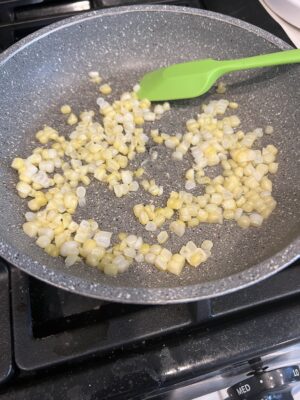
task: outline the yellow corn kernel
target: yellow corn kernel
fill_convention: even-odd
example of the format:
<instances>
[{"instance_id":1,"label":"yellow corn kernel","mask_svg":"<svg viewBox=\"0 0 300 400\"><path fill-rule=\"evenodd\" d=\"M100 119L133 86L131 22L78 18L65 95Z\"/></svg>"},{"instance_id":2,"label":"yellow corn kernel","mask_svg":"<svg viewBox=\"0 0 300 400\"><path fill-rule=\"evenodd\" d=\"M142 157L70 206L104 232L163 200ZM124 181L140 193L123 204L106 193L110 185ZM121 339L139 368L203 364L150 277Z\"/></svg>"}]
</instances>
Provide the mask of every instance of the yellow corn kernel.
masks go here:
<instances>
[{"instance_id":1,"label":"yellow corn kernel","mask_svg":"<svg viewBox=\"0 0 300 400\"><path fill-rule=\"evenodd\" d=\"M269 217L272 211L272 209L264 208L263 208L260 213L263 218L266 219Z\"/></svg>"},{"instance_id":2,"label":"yellow corn kernel","mask_svg":"<svg viewBox=\"0 0 300 400\"><path fill-rule=\"evenodd\" d=\"M141 167L137 169L134 173L135 176L139 178L140 177L144 174L145 171L144 168Z\"/></svg>"},{"instance_id":3,"label":"yellow corn kernel","mask_svg":"<svg viewBox=\"0 0 300 400\"><path fill-rule=\"evenodd\" d=\"M97 245L96 241L92 239L88 239L83 243L82 248L83 254L88 254L94 249L98 246Z\"/></svg>"},{"instance_id":4,"label":"yellow corn kernel","mask_svg":"<svg viewBox=\"0 0 300 400\"><path fill-rule=\"evenodd\" d=\"M242 167L236 167L234 170L234 174L240 178L243 177L244 173L244 171Z\"/></svg>"},{"instance_id":5,"label":"yellow corn kernel","mask_svg":"<svg viewBox=\"0 0 300 400\"><path fill-rule=\"evenodd\" d=\"M71 112L71 107L69 105L65 104L66 105L61 106L61 109L60 110L62 114L70 114Z\"/></svg>"},{"instance_id":6,"label":"yellow corn kernel","mask_svg":"<svg viewBox=\"0 0 300 400\"><path fill-rule=\"evenodd\" d=\"M144 123L144 118L141 116L135 116L134 119L134 123L137 125L143 125Z\"/></svg>"},{"instance_id":7,"label":"yellow corn kernel","mask_svg":"<svg viewBox=\"0 0 300 400\"><path fill-rule=\"evenodd\" d=\"M142 187L146 190L149 190L150 186L150 182L149 181L144 179L144 181L143 179L141 183Z\"/></svg>"},{"instance_id":8,"label":"yellow corn kernel","mask_svg":"<svg viewBox=\"0 0 300 400\"><path fill-rule=\"evenodd\" d=\"M99 90L101 93L106 95L111 93L112 92L112 88L107 84L104 84L100 86L99 89Z\"/></svg>"},{"instance_id":9,"label":"yellow corn kernel","mask_svg":"<svg viewBox=\"0 0 300 400\"><path fill-rule=\"evenodd\" d=\"M139 220L142 225L146 225L149 221L149 218L146 212L145 211L141 211L139 215Z\"/></svg>"},{"instance_id":10,"label":"yellow corn kernel","mask_svg":"<svg viewBox=\"0 0 300 400\"><path fill-rule=\"evenodd\" d=\"M219 193L213 193L211 196L211 201L210 199L211 204L221 205L219 204L221 204L223 200L223 196Z\"/></svg>"},{"instance_id":11,"label":"yellow corn kernel","mask_svg":"<svg viewBox=\"0 0 300 400\"><path fill-rule=\"evenodd\" d=\"M198 130L199 129L199 125L197 121L193 119L191 119L186 122L186 127L189 132L194 132Z\"/></svg>"},{"instance_id":12,"label":"yellow corn kernel","mask_svg":"<svg viewBox=\"0 0 300 400\"><path fill-rule=\"evenodd\" d=\"M204 250L200 248L197 248L192 254L188 254L186 257L187 262L192 266L194 267L198 267L199 265L207 260L207 256Z\"/></svg>"},{"instance_id":13,"label":"yellow corn kernel","mask_svg":"<svg viewBox=\"0 0 300 400\"><path fill-rule=\"evenodd\" d=\"M244 204L243 204L241 208L246 212L249 213L253 211L254 207L253 203L250 201L248 201Z\"/></svg>"},{"instance_id":14,"label":"yellow corn kernel","mask_svg":"<svg viewBox=\"0 0 300 400\"><path fill-rule=\"evenodd\" d=\"M151 103L148 99L144 99L140 101L139 107L142 109L146 109L150 108L151 104Z\"/></svg>"},{"instance_id":15,"label":"yellow corn kernel","mask_svg":"<svg viewBox=\"0 0 300 400\"><path fill-rule=\"evenodd\" d=\"M191 220L187 222L188 227L192 227L190 228L198 226L200 222L198 218L194 217L195 218L191 218Z\"/></svg>"},{"instance_id":16,"label":"yellow corn kernel","mask_svg":"<svg viewBox=\"0 0 300 400\"><path fill-rule=\"evenodd\" d=\"M163 248L160 253L159 256L163 259L167 261L169 261L170 260L172 256L172 252L165 248Z\"/></svg>"},{"instance_id":17,"label":"yellow corn kernel","mask_svg":"<svg viewBox=\"0 0 300 400\"><path fill-rule=\"evenodd\" d=\"M154 210L154 206L153 206L149 204L144 207L144 210L147 214L149 218L149 220L153 220L155 218L156 214Z\"/></svg>"},{"instance_id":18,"label":"yellow corn kernel","mask_svg":"<svg viewBox=\"0 0 300 400\"><path fill-rule=\"evenodd\" d=\"M142 210L143 212L144 208L143 204L136 204L133 208L134 215L138 218L139 218L139 216Z\"/></svg>"},{"instance_id":19,"label":"yellow corn kernel","mask_svg":"<svg viewBox=\"0 0 300 400\"><path fill-rule=\"evenodd\" d=\"M167 202L167 207L175 210L179 210L182 206L183 203L181 199L175 198L169 198Z\"/></svg>"},{"instance_id":20,"label":"yellow corn kernel","mask_svg":"<svg viewBox=\"0 0 300 400\"><path fill-rule=\"evenodd\" d=\"M246 215L242 215L237 221L238 225L242 228L244 229L249 227L251 222L249 217Z\"/></svg>"},{"instance_id":21,"label":"yellow corn kernel","mask_svg":"<svg viewBox=\"0 0 300 400\"><path fill-rule=\"evenodd\" d=\"M18 170L24 166L24 160L20 158L14 158L13 163L12 161L11 167L17 170Z\"/></svg>"},{"instance_id":22,"label":"yellow corn kernel","mask_svg":"<svg viewBox=\"0 0 300 400\"><path fill-rule=\"evenodd\" d=\"M60 185L64 183L65 179L61 174L55 174L53 177L54 182L56 185Z\"/></svg>"},{"instance_id":23,"label":"yellow corn kernel","mask_svg":"<svg viewBox=\"0 0 300 400\"><path fill-rule=\"evenodd\" d=\"M120 232L118 235L119 240L121 241L125 239L126 239L127 235L125 232Z\"/></svg>"},{"instance_id":24,"label":"yellow corn kernel","mask_svg":"<svg viewBox=\"0 0 300 400\"><path fill-rule=\"evenodd\" d=\"M270 191L271 193L272 189L272 181L266 177L263 177L260 184L261 188L265 191Z\"/></svg>"},{"instance_id":25,"label":"yellow corn kernel","mask_svg":"<svg viewBox=\"0 0 300 400\"><path fill-rule=\"evenodd\" d=\"M68 124L72 126L73 125L77 123L78 121L78 120L77 116L73 113L71 113L68 118L67 121Z\"/></svg>"},{"instance_id":26,"label":"yellow corn kernel","mask_svg":"<svg viewBox=\"0 0 300 400\"><path fill-rule=\"evenodd\" d=\"M121 169L122 168L126 168L128 164L128 158L126 156L119 154L115 157L115 159L118 163Z\"/></svg>"},{"instance_id":27,"label":"yellow corn kernel","mask_svg":"<svg viewBox=\"0 0 300 400\"><path fill-rule=\"evenodd\" d=\"M76 196L72 193L66 193L65 197L64 198L64 204L67 210L68 209L76 209L77 205L78 205L78 201Z\"/></svg>"},{"instance_id":28,"label":"yellow corn kernel","mask_svg":"<svg viewBox=\"0 0 300 400\"><path fill-rule=\"evenodd\" d=\"M32 179L24 174L20 174L19 176L19 180L26 183L30 184L32 181Z\"/></svg>"},{"instance_id":29,"label":"yellow corn kernel","mask_svg":"<svg viewBox=\"0 0 300 400\"><path fill-rule=\"evenodd\" d=\"M268 165L268 169L270 173L275 174L278 170L278 163L274 162L273 162Z\"/></svg>"},{"instance_id":30,"label":"yellow corn kernel","mask_svg":"<svg viewBox=\"0 0 300 400\"><path fill-rule=\"evenodd\" d=\"M156 255L159 255L162 249L160 245L153 245L151 246L150 247L150 252Z\"/></svg>"},{"instance_id":31,"label":"yellow corn kernel","mask_svg":"<svg viewBox=\"0 0 300 400\"><path fill-rule=\"evenodd\" d=\"M224 219L229 220L233 220L235 217L235 211L230 209L226 209L225 211L224 209L223 215Z\"/></svg>"},{"instance_id":32,"label":"yellow corn kernel","mask_svg":"<svg viewBox=\"0 0 300 400\"><path fill-rule=\"evenodd\" d=\"M258 166L257 164L256 171L262 176L267 174L269 170L269 166L265 164L259 164Z\"/></svg>"},{"instance_id":33,"label":"yellow corn kernel","mask_svg":"<svg viewBox=\"0 0 300 400\"><path fill-rule=\"evenodd\" d=\"M275 155L278 153L278 149L273 145L271 144L272 145L268 145L266 148L267 151L272 154Z\"/></svg>"},{"instance_id":34,"label":"yellow corn kernel","mask_svg":"<svg viewBox=\"0 0 300 400\"><path fill-rule=\"evenodd\" d=\"M164 271L168 269L167 268L168 262L164 259L162 258L158 255L155 259L154 263L155 267L159 269L160 270Z\"/></svg>"},{"instance_id":35,"label":"yellow corn kernel","mask_svg":"<svg viewBox=\"0 0 300 400\"><path fill-rule=\"evenodd\" d=\"M58 226L58 227L54 229L54 235L56 236L60 234L64 231L64 229L63 225L62 225Z\"/></svg>"},{"instance_id":36,"label":"yellow corn kernel","mask_svg":"<svg viewBox=\"0 0 300 400\"><path fill-rule=\"evenodd\" d=\"M230 102L229 105L230 108L233 109L237 109L238 107L238 103L234 102Z\"/></svg>"},{"instance_id":37,"label":"yellow corn kernel","mask_svg":"<svg viewBox=\"0 0 300 400\"><path fill-rule=\"evenodd\" d=\"M208 213L207 222L210 223L221 223L219 224L223 223L222 214L220 214L216 212L210 212Z\"/></svg>"},{"instance_id":38,"label":"yellow corn kernel","mask_svg":"<svg viewBox=\"0 0 300 400\"><path fill-rule=\"evenodd\" d=\"M173 218L172 217L174 214L174 212L172 208L166 207L163 210L163 216L167 219Z\"/></svg>"},{"instance_id":39,"label":"yellow corn kernel","mask_svg":"<svg viewBox=\"0 0 300 400\"><path fill-rule=\"evenodd\" d=\"M44 199L40 197L38 198L33 199L28 202L28 206L31 211L38 211L39 209L47 204L47 200L45 197Z\"/></svg>"},{"instance_id":40,"label":"yellow corn kernel","mask_svg":"<svg viewBox=\"0 0 300 400\"><path fill-rule=\"evenodd\" d=\"M216 93L217 92L219 94L223 94L225 93L227 89L226 90L226 86L224 82L219 82L217 85Z\"/></svg>"},{"instance_id":41,"label":"yellow corn kernel","mask_svg":"<svg viewBox=\"0 0 300 400\"><path fill-rule=\"evenodd\" d=\"M236 201L236 206L238 207L240 207L246 202L246 198L243 196L241 197Z\"/></svg>"},{"instance_id":42,"label":"yellow corn kernel","mask_svg":"<svg viewBox=\"0 0 300 400\"><path fill-rule=\"evenodd\" d=\"M200 223L203 222L207 222L208 218L208 212L206 210L200 209L198 212L198 213L197 217Z\"/></svg>"},{"instance_id":43,"label":"yellow corn kernel","mask_svg":"<svg viewBox=\"0 0 300 400\"><path fill-rule=\"evenodd\" d=\"M232 199L227 199L229 200L224 200L222 204L223 209L235 209L236 207L236 202Z\"/></svg>"},{"instance_id":44,"label":"yellow corn kernel","mask_svg":"<svg viewBox=\"0 0 300 400\"><path fill-rule=\"evenodd\" d=\"M65 212L62 216L62 224L65 229L67 229L72 221L72 218L70 214L66 213Z\"/></svg>"},{"instance_id":45,"label":"yellow corn kernel","mask_svg":"<svg viewBox=\"0 0 300 400\"><path fill-rule=\"evenodd\" d=\"M153 222L157 225L155 226L159 227L163 225L165 221L165 217L162 215L156 215L153 220Z\"/></svg>"},{"instance_id":46,"label":"yellow corn kernel","mask_svg":"<svg viewBox=\"0 0 300 400\"><path fill-rule=\"evenodd\" d=\"M139 252L143 255L147 255L145 254L149 253L150 249L150 245L146 243L143 243L139 250Z\"/></svg>"},{"instance_id":47,"label":"yellow corn kernel","mask_svg":"<svg viewBox=\"0 0 300 400\"><path fill-rule=\"evenodd\" d=\"M52 244L50 244L46 246L44 250L46 251L46 253L53 257L58 257L59 255L59 249L56 245Z\"/></svg>"},{"instance_id":48,"label":"yellow corn kernel","mask_svg":"<svg viewBox=\"0 0 300 400\"><path fill-rule=\"evenodd\" d=\"M184 257L180 254L176 254L178 253L174 254L173 255L168 263L167 268L167 270L170 272L176 275L180 275L185 264L185 257Z\"/></svg>"},{"instance_id":49,"label":"yellow corn kernel","mask_svg":"<svg viewBox=\"0 0 300 400\"><path fill-rule=\"evenodd\" d=\"M185 178L188 180L193 181L194 179L195 172L194 169L190 168L192 169L187 170L186 175L185 173Z\"/></svg>"},{"instance_id":50,"label":"yellow corn kernel","mask_svg":"<svg viewBox=\"0 0 300 400\"><path fill-rule=\"evenodd\" d=\"M107 177L105 168L103 167L99 167L95 170L94 175L94 176L97 180L101 181L104 181L106 177Z\"/></svg>"},{"instance_id":51,"label":"yellow corn kernel","mask_svg":"<svg viewBox=\"0 0 300 400\"><path fill-rule=\"evenodd\" d=\"M33 222L27 222L23 224L23 230L26 234L27 235L31 237L36 237L36 236L38 232L38 226Z\"/></svg>"},{"instance_id":52,"label":"yellow corn kernel","mask_svg":"<svg viewBox=\"0 0 300 400\"><path fill-rule=\"evenodd\" d=\"M154 142L158 144L162 144L164 141L164 139L160 136L156 136L152 138Z\"/></svg>"},{"instance_id":53,"label":"yellow corn kernel","mask_svg":"<svg viewBox=\"0 0 300 400\"><path fill-rule=\"evenodd\" d=\"M16 186L16 188L19 193L19 194L22 198L26 198L32 191L32 190L31 186L27 183L23 182L25 181L20 181Z\"/></svg>"}]
</instances>

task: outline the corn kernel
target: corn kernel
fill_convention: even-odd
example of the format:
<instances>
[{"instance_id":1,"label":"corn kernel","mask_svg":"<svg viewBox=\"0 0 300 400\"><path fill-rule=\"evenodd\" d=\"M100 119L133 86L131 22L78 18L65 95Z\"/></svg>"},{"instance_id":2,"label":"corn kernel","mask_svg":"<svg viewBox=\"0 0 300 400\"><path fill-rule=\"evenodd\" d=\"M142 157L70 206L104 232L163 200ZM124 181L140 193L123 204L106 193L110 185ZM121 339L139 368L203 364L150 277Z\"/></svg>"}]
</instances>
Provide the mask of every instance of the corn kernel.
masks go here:
<instances>
[{"instance_id":1,"label":"corn kernel","mask_svg":"<svg viewBox=\"0 0 300 400\"><path fill-rule=\"evenodd\" d=\"M273 162L268 165L268 169L270 173L275 174L278 170L278 163L274 162Z\"/></svg>"},{"instance_id":2,"label":"corn kernel","mask_svg":"<svg viewBox=\"0 0 300 400\"><path fill-rule=\"evenodd\" d=\"M143 175L145 171L144 168L141 167L137 169L134 174L137 178L142 176Z\"/></svg>"},{"instance_id":3,"label":"corn kernel","mask_svg":"<svg viewBox=\"0 0 300 400\"><path fill-rule=\"evenodd\" d=\"M165 243L168 240L169 236L167 232L168 231L162 231L158 234L157 239L158 243L161 244Z\"/></svg>"},{"instance_id":4,"label":"corn kernel","mask_svg":"<svg viewBox=\"0 0 300 400\"><path fill-rule=\"evenodd\" d=\"M112 91L111 87L107 84L104 84L100 86L99 89L99 90L101 93L106 95L111 93Z\"/></svg>"},{"instance_id":5,"label":"corn kernel","mask_svg":"<svg viewBox=\"0 0 300 400\"><path fill-rule=\"evenodd\" d=\"M182 221L178 220L171 222L171 223L169 227L171 232L175 233L177 236L182 237L184 235L185 231L185 223Z\"/></svg>"},{"instance_id":6,"label":"corn kernel","mask_svg":"<svg viewBox=\"0 0 300 400\"><path fill-rule=\"evenodd\" d=\"M152 245L150 248L150 252L156 255L159 255L162 249L161 246L157 245Z\"/></svg>"},{"instance_id":7,"label":"corn kernel","mask_svg":"<svg viewBox=\"0 0 300 400\"><path fill-rule=\"evenodd\" d=\"M69 125L73 125L77 123L78 122L78 118L77 117L74 113L71 113L68 118L67 122Z\"/></svg>"},{"instance_id":8,"label":"corn kernel","mask_svg":"<svg viewBox=\"0 0 300 400\"><path fill-rule=\"evenodd\" d=\"M139 215L139 220L142 225L146 225L149 221L149 218L146 212L144 211L142 211Z\"/></svg>"},{"instance_id":9,"label":"corn kernel","mask_svg":"<svg viewBox=\"0 0 300 400\"><path fill-rule=\"evenodd\" d=\"M59 255L59 251L58 247L53 244L50 244L45 247L45 249L46 253L50 255L52 257L58 257Z\"/></svg>"},{"instance_id":10,"label":"corn kernel","mask_svg":"<svg viewBox=\"0 0 300 400\"><path fill-rule=\"evenodd\" d=\"M38 229L37 225L33 222L27 222L23 224L23 230L26 234L27 235L31 237L35 237L37 235Z\"/></svg>"},{"instance_id":11,"label":"corn kernel","mask_svg":"<svg viewBox=\"0 0 300 400\"><path fill-rule=\"evenodd\" d=\"M68 105L66 104L62 106L60 110L62 114L70 114L71 112L71 107Z\"/></svg>"},{"instance_id":12,"label":"corn kernel","mask_svg":"<svg viewBox=\"0 0 300 400\"><path fill-rule=\"evenodd\" d=\"M140 253L144 255L147 255L145 254L149 253L150 249L150 245L146 243L143 243L139 250Z\"/></svg>"},{"instance_id":13,"label":"corn kernel","mask_svg":"<svg viewBox=\"0 0 300 400\"><path fill-rule=\"evenodd\" d=\"M206 261L207 257L207 256L203 249L199 248L197 248L193 253L186 256L186 259L189 264L194 267L196 267L198 266L205 261Z\"/></svg>"},{"instance_id":14,"label":"corn kernel","mask_svg":"<svg viewBox=\"0 0 300 400\"><path fill-rule=\"evenodd\" d=\"M18 170L24 166L24 160L20 158L14 158L14 159L11 165L12 167L13 168L17 170Z\"/></svg>"},{"instance_id":15,"label":"corn kernel","mask_svg":"<svg viewBox=\"0 0 300 400\"><path fill-rule=\"evenodd\" d=\"M251 222L249 217L246 215L242 215L237 221L237 222L240 227L244 229L249 227L250 226L250 222Z\"/></svg>"},{"instance_id":16,"label":"corn kernel","mask_svg":"<svg viewBox=\"0 0 300 400\"><path fill-rule=\"evenodd\" d=\"M176 275L180 275L185 264L185 257L179 254L174 254L171 259L168 263L167 268L168 271Z\"/></svg>"}]
</instances>

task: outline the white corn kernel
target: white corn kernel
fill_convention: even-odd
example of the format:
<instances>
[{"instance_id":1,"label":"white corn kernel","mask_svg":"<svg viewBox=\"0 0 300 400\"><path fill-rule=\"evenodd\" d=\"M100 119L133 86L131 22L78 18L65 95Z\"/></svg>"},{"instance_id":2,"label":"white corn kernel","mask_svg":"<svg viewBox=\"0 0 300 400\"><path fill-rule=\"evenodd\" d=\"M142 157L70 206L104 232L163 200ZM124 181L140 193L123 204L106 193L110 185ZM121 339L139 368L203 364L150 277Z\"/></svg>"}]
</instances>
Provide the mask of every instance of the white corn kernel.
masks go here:
<instances>
[{"instance_id":1,"label":"white corn kernel","mask_svg":"<svg viewBox=\"0 0 300 400\"><path fill-rule=\"evenodd\" d=\"M168 231L162 231L158 234L157 239L158 243L162 244L166 242L167 241L169 236L167 232Z\"/></svg>"},{"instance_id":2,"label":"white corn kernel","mask_svg":"<svg viewBox=\"0 0 300 400\"><path fill-rule=\"evenodd\" d=\"M104 248L108 248L110 245L112 234L112 232L104 231L100 231L95 234L94 239L98 245L104 247Z\"/></svg>"},{"instance_id":3,"label":"white corn kernel","mask_svg":"<svg viewBox=\"0 0 300 400\"><path fill-rule=\"evenodd\" d=\"M209 240L204 240L201 245L201 248L205 251L211 251L211 250L213 246L213 242Z\"/></svg>"},{"instance_id":4,"label":"white corn kernel","mask_svg":"<svg viewBox=\"0 0 300 400\"><path fill-rule=\"evenodd\" d=\"M185 231L185 223L182 221L179 220L171 222L170 227L170 231L176 234L177 236L182 237L184 235Z\"/></svg>"},{"instance_id":5,"label":"white corn kernel","mask_svg":"<svg viewBox=\"0 0 300 400\"><path fill-rule=\"evenodd\" d=\"M272 134L274 132L274 128L272 126L268 125L265 127L265 133L268 134Z\"/></svg>"},{"instance_id":6,"label":"white corn kernel","mask_svg":"<svg viewBox=\"0 0 300 400\"><path fill-rule=\"evenodd\" d=\"M153 222L148 222L145 227L145 228L147 231L151 231L151 232L156 230L157 229L157 225Z\"/></svg>"}]
</instances>

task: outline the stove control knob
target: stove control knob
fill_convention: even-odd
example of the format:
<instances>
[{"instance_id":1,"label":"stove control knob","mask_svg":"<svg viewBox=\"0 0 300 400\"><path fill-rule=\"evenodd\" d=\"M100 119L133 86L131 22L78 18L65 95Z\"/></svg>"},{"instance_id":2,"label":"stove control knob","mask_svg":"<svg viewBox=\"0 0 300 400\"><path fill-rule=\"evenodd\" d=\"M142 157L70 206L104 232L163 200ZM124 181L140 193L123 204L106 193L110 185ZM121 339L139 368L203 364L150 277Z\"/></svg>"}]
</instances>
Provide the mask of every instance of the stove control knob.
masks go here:
<instances>
[{"instance_id":1,"label":"stove control knob","mask_svg":"<svg viewBox=\"0 0 300 400\"><path fill-rule=\"evenodd\" d=\"M244 400L271 400L275 399L282 400L293 400L293 396L291 394L292 384L300 381L300 370L298 366L291 366L277 369L270 371L266 371L258 373L251 377L235 385L228 389L229 399Z\"/></svg>"}]
</instances>

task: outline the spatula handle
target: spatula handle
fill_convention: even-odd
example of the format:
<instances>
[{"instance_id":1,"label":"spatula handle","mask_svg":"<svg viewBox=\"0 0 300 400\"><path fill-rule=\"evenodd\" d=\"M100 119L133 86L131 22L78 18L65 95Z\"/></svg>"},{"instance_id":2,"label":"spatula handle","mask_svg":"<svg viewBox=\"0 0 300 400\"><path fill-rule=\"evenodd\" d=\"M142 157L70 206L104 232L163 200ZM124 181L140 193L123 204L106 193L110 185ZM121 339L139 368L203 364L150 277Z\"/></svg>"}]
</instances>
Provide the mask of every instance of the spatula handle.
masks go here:
<instances>
[{"instance_id":1,"label":"spatula handle","mask_svg":"<svg viewBox=\"0 0 300 400\"><path fill-rule=\"evenodd\" d=\"M224 66L227 72L247 69L265 67L279 65L296 63L300 63L300 49L295 49L293 50L289 50L273 53L256 56L241 59L231 60L226 61Z\"/></svg>"}]
</instances>

